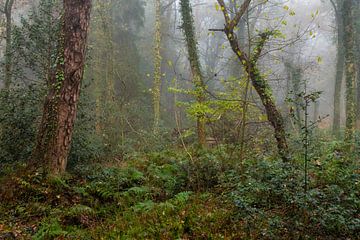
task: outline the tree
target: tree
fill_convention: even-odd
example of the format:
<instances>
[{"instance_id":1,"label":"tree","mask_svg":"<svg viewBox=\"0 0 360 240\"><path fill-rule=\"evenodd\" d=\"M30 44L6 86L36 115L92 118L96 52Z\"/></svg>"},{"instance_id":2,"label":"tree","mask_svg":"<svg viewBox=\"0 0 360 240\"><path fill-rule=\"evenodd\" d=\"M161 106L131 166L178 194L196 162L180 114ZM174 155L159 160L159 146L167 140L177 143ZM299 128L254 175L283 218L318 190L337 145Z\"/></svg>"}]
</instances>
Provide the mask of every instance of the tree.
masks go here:
<instances>
[{"instance_id":1,"label":"tree","mask_svg":"<svg viewBox=\"0 0 360 240\"><path fill-rule=\"evenodd\" d=\"M357 78L356 83L357 81L357 105L356 110L357 108L356 117L356 126L357 130L360 130L360 2L356 0L354 20L355 20L355 48L356 60Z\"/></svg>"},{"instance_id":2,"label":"tree","mask_svg":"<svg viewBox=\"0 0 360 240\"><path fill-rule=\"evenodd\" d=\"M13 35L13 39L12 43L14 51L12 57L13 61L12 68L12 81L16 81L18 83L23 82L29 84L38 83L42 88L45 84L49 86L49 80L51 72L55 70L56 66L56 61L57 47L57 39L61 30L61 26L60 22L61 14L59 10L62 5L59 1L49 0L40 0L37 7L32 9L29 13L27 17L21 17L21 26L14 26L12 34Z\"/></svg>"},{"instance_id":3,"label":"tree","mask_svg":"<svg viewBox=\"0 0 360 240\"><path fill-rule=\"evenodd\" d=\"M103 142L107 152L112 153L119 150L119 147L129 138L129 134L133 133L132 128L138 128L145 125L142 121L143 119L135 112L140 108L134 107L141 98L146 86L147 90L150 86L143 82L144 79L142 74L148 73L151 69L149 63L143 59L140 53L141 41L148 43L148 38L141 37L145 11L145 2L142 0L92 0L93 12L91 18L91 31L89 34L89 53L90 57L87 63L88 69L84 78L92 82L87 90L96 100L96 131L98 136ZM141 112L147 117L146 122L153 121L152 116L152 101L147 101L143 106L146 112L142 108ZM135 116L130 120L131 124L131 128L126 120L132 117L131 114ZM140 69L141 65L145 69ZM152 124L148 127L153 128Z\"/></svg>"},{"instance_id":4,"label":"tree","mask_svg":"<svg viewBox=\"0 0 360 240\"><path fill-rule=\"evenodd\" d=\"M258 94L265 108L268 119L273 127L275 132L275 136L279 153L284 162L289 161L289 154L284 121L281 114L277 108L274 100L270 85L261 74L258 66L258 62L262 49L269 38L277 33L276 31L266 31L260 34L256 45L253 50L253 52L250 57L240 46L237 35L234 30L250 6L251 0L245 0L243 4L237 10L233 17L231 18L225 3L224 0L217 0L217 1L224 16L225 21L225 25L224 29L214 29L217 31L222 31L225 33L233 51L235 53L247 74L248 74L254 88Z\"/></svg>"},{"instance_id":5,"label":"tree","mask_svg":"<svg viewBox=\"0 0 360 240\"><path fill-rule=\"evenodd\" d=\"M196 114L197 120L197 129L198 141L201 146L206 146L206 119L205 112L201 109L206 99L205 92L206 88L201 70L201 66L199 58L196 38L195 34L194 23L191 6L189 0L181 0L180 3L182 19L182 29L184 33L188 52L188 57L190 64L193 81L195 88L195 93L197 101L198 107L199 108Z\"/></svg>"},{"instance_id":6,"label":"tree","mask_svg":"<svg viewBox=\"0 0 360 240\"><path fill-rule=\"evenodd\" d=\"M288 81L290 81L291 86L288 93L287 94L291 95L294 99L292 106L293 105L295 116L295 120L299 131L300 129L301 131L302 114L302 110L303 100L301 96L302 91L303 93L302 84L302 68L295 63L294 64L294 59L288 59L290 60L286 60L284 64L289 78Z\"/></svg>"},{"instance_id":7,"label":"tree","mask_svg":"<svg viewBox=\"0 0 360 240\"><path fill-rule=\"evenodd\" d=\"M9 89L10 86L12 81L12 11L14 4L15 0L6 0L5 3L4 7L1 11L5 14L5 25L6 23L5 32L6 32L5 36L6 40L5 51L5 67L4 71L5 75L5 80L4 84L6 89Z\"/></svg>"},{"instance_id":8,"label":"tree","mask_svg":"<svg viewBox=\"0 0 360 240\"><path fill-rule=\"evenodd\" d=\"M354 43L355 35L354 31L353 14L353 5L352 0L343 0L343 19L345 32L344 35L345 61L345 66L346 88L346 126L345 139L348 143L352 142L354 136L356 111L355 104L356 104L355 95L356 69L355 71L355 53L354 55L355 47Z\"/></svg>"},{"instance_id":9,"label":"tree","mask_svg":"<svg viewBox=\"0 0 360 240\"><path fill-rule=\"evenodd\" d=\"M330 0L332 4L335 14L335 18L337 30L337 52L336 75L335 79L334 98L334 105L333 128L333 135L339 136L340 132L341 114L340 110L341 108L341 96L342 86L344 75L345 58L344 39L344 33L343 10L343 6L341 0L333 1L335 0Z\"/></svg>"},{"instance_id":10,"label":"tree","mask_svg":"<svg viewBox=\"0 0 360 240\"><path fill-rule=\"evenodd\" d=\"M348 142L352 141L355 128L355 124L356 110L355 106L356 104L355 93L356 71L355 67L354 40L355 35L354 33L353 10L353 5L352 0L344 0L343 3L343 14L342 14L345 32L344 33L345 64L346 88L346 134L345 138Z\"/></svg>"},{"instance_id":11,"label":"tree","mask_svg":"<svg viewBox=\"0 0 360 240\"><path fill-rule=\"evenodd\" d=\"M57 68L52 74L50 80L51 85L44 103L42 121L39 129L37 142L32 156L33 160L44 165L45 169L53 174L60 174L65 171L72 137L74 122L76 118L77 108L80 92L80 88L84 70L87 36L90 20L91 0L80 0L76 1L68 0L64 0L64 11L62 31L59 37L59 46L57 60Z\"/></svg>"},{"instance_id":12,"label":"tree","mask_svg":"<svg viewBox=\"0 0 360 240\"><path fill-rule=\"evenodd\" d=\"M161 63L162 61L161 52L161 7L160 0L156 0L155 3L155 12L156 10L155 19L155 37L154 60L154 82L153 93L154 115L154 130L155 134L158 131L160 119L160 111L161 89Z\"/></svg>"}]
</instances>

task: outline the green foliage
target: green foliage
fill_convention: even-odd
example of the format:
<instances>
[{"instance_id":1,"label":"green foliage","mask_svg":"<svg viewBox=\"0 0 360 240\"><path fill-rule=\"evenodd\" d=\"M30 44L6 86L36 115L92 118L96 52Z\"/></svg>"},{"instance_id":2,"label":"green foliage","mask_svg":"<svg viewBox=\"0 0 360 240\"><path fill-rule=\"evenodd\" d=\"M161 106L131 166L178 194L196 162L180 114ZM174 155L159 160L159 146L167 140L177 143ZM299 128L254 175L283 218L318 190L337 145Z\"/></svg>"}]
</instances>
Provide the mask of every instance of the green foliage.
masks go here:
<instances>
[{"instance_id":1,"label":"green foliage","mask_svg":"<svg viewBox=\"0 0 360 240\"><path fill-rule=\"evenodd\" d=\"M290 230L294 236L298 237L303 236L303 232L315 233L332 236L342 237L354 235L359 229L360 225L357 217L359 202L358 197L360 193L356 186L347 186L348 182L359 181L359 175L350 172L352 171L344 172L348 167L337 166L338 172L338 178L336 183L323 181L321 175L325 175L333 170L331 166L325 167L321 169L312 168L311 186L308 193L303 193L302 188L302 178L301 169L288 166L281 163L274 163L260 162L247 170L243 179L239 176L231 172L226 176L225 186L228 187L229 182L235 183L235 190L230 190L229 195L233 200L238 209L237 213L239 218L244 220L249 230L248 234L252 234L255 232L262 232L263 236L273 237L283 235ZM334 159L330 159L327 161L334 161Z\"/></svg>"},{"instance_id":2,"label":"green foliage","mask_svg":"<svg viewBox=\"0 0 360 240\"><path fill-rule=\"evenodd\" d=\"M95 111L93 107L95 103L94 102L87 93L86 88L84 88L82 93L78 107L77 118L75 123L72 144L70 151L69 160L70 168L78 163L87 162L100 157L105 154L105 149L101 137L96 134L95 127L96 122L95 119Z\"/></svg>"},{"instance_id":3,"label":"green foliage","mask_svg":"<svg viewBox=\"0 0 360 240\"><path fill-rule=\"evenodd\" d=\"M19 87L8 90L1 90L0 95L0 163L5 163L23 161L27 161L31 154L33 146L36 141L37 129L39 123L41 119L41 106L45 90L36 85L28 85L30 86ZM92 103L85 94L81 98L78 113L75 130L73 137L72 146L70 154L70 166L75 163L93 159L103 154L103 148L101 140L95 135L93 114L91 109Z\"/></svg>"},{"instance_id":4,"label":"green foliage","mask_svg":"<svg viewBox=\"0 0 360 240\"><path fill-rule=\"evenodd\" d=\"M8 90L1 90L0 95L0 163L6 163L27 160L31 153L36 135L36 123L39 119L40 105L42 97L42 92L34 86L28 86L30 87L16 88Z\"/></svg>"},{"instance_id":5,"label":"green foliage","mask_svg":"<svg viewBox=\"0 0 360 240\"><path fill-rule=\"evenodd\" d=\"M14 26L13 33L13 47L15 55L14 68L13 74L17 78L19 82L33 82L31 83L42 81L47 82L49 75L49 73L55 71L56 61L57 61L59 37L61 26L60 22L61 12L61 1L57 0L40 0L38 6L30 11L29 16L21 18L21 26Z\"/></svg>"},{"instance_id":6,"label":"green foliage","mask_svg":"<svg viewBox=\"0 0 360 240\"><path fill-rule=\"evenodd\" d=\"M16 177L13 186L16 191L11 201L0 204L0 208L5 214L0 216L0 226L4 225L8 232L19 230L25 238L44 239L62 238L69 239L177 239L181 238L196 239L298 239L302 238L315 239L343 238L356 239L356 234L360 228L358 217L360 207L359 188L360 177L357 166L351 163L342 151L342 143L326 141L321 137L309 165L309 191L305 194L303 190L303 166L301 157L291 164L285 164L277 159L259 157L246 160L240 170L236 158L230 161L232 157L231 150L224 147L210 150L197 150L189 149L192 158L180 151L167 151L144 154L140 153L128 154L124 160L102 164L97 163L76 165L68 176L48 178L37 172L21 177ZM13 224L14 220L23 224ZM32 230L24 231L30 226Z\"/></svg>"},{"instance_id":7,"label":"green foliage","mask_svg":"<svg viewBox=\"0 0 360 240\"><path fill-rule=\"evenodd\" d=\"M33 237L34 240L39 240L54 239L58 237L62 237L66 236L67 232L64 230L63 230L61 225L60 224L58 219L51 219L48 221L44 221L37 232Z\"/></svg>"}]
</instances>

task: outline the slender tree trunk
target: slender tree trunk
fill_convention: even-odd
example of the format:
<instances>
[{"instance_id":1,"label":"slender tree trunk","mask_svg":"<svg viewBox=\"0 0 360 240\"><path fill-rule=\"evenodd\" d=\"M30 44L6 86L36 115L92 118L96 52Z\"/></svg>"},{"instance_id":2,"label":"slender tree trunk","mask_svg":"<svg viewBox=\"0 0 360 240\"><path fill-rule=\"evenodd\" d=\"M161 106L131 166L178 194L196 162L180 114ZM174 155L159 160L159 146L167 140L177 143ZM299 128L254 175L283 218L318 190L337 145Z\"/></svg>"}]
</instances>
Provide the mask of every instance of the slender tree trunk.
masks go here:
<instances>
[{"instance_id":1,"label":"slender tree trunk","mask_svg":"<svg viewBox=\"0 0 360 240\"><path fill-rule=\"evenodd\" d=\"M319 120L320 115L319 113L320 103L320 99L319 99L315 101L314 104L314 110L313 119L313 123L316 124L317 127L319 125L317 124Z\"/></svg>"},{"instance_id":2,"label":"slender tree trunk","mask_svg":"<svg viewBox=\"0 0 360 240\"><path fill-rule=\"evenodd\" d=\"M355 46L356 62L357 78L356 82L357 86L357 105L356 110L357 108L356 117L356 129L360 131L360 2L358 1L357 1L355 13L355 39Z\"/></svg>"},{"instance_id":3,"label":"slender tree trunk","mask_svg":"<svg viewBox=\"0 0 360 240\"><path fill-rule=\"evenodd\" d=\"M303 119L302 114L303 116L302 111L303 100L301 96L302 89L301 88L302 72L301 68L295 65L293 61L294 60L290 60L285 63L286 70L288 71L289 80L291 83L291 90L289 90L292 96L294 103L293 101L293 106L295 109L295 120L298 130L300 131L302 127L302 121Z\"/></svg>"},{"instance_id":4,"label":"slender tree trunk","mask_svg":"<svg viewBox=\"0 0 360 240\"><path fill-rule=\"evenodd\" d=\"M5 57L5 79L4 86L5 84L5 89L9 89L12 81L12 56L13 58L12 49L12 9L14 4L14 0L6 0L4 11L5 9L6 27L6 36Z\"/></svg>"},{"instance_id":5,"label":"slender tree trunk","mask_svg":"<svg viewBox=\"0 0 360 240\"><path fill-rule=\"evenodd\" d=\"M355 62L354 45L354 37L353 12L353 7L352 0L344 0L343 5L343 18L345 30L344 40L345 56L345 63L346 85L346 134L345 138L348 142L352 142L355 128L356 108L355 88L356 76Z\"/></svg>"},{"instance_id":6,"label":"slender tree trunk","mask_svg":"<svg viewBox=\"0 0 360 240\"><path fill-rule=\"evenodd\" d=\"M206 101L205 92L206 87L204 82L199 58L196 38L195 34L194 23L191 6L189 0L181 0L180 3L181 7L182 21L182 29L184 32L188 52L188 56L190 64L193 80L195 87L197 102L200 106ZM197 113L197 129L198 141L201 147L206 145L206 115L202 112Z\"/></svg>"},{"instance_id":7,"label":"slender tree trunk","mask_svg":"<svg viewBox=\"0 0 360 240\"><path fill-rule=\"evenodd\" d=\"M335 79L334 98L334 102L333 125L333 134L339 138L340 133L341 119L341 99L342 85L344 77L345 56L344 41L344 25L342 15L342 3L338 2L337 6L334 6L335 13L336 17L337 29L337 52L336 75Z\"/></svg>"},{"instance_id":8,"label":"slender tree trunk","mask_svg":"<svg viewBox=\"0 0 360 240\"><path fill-rule=\"evenodd\" d=\"M160 0L156 0L155 3L156 18L155 21L155 37L154 60L154 77L153 96L154 118L154 133L157 133L158 131L160 119L160 112L161 90L161 64L162 60L161 53L161 5Z\"/></svg>"},{"instance_id":9,"label":"slender tree trunk","mask_svg":"<svg viewBox=\"0 0 360 240\"><path fill-rule=\"evenodd\" d=\"M59 55L57 62L57 70L52 76L50 80L52 84L45 101L41 125L39 129L37 143L33 152L33 160L38 162L44 166L46 170L53 174L60 174L65 171L72 138L74 122L76 117L78 100L79 100L81 81L83 76L88 28L90 20L91 0L64 0L64 18L62 33L60 39Z\"/></svg>"},{"instance_id":10,"label":"slender tree trunk","mask_svg":"<svg viewBox=\"0 0 360 240\"><path fill-rule=\"evenodd\" d=\"M262 50L269 37L274 33L270 32L267 32L260 34L260 39L254 49L254 52L251 57L242 49L240 47L237 35L234 31L235 26L237 26L243 15L246 12L250 5L251 0L245 0L233 18L231 19L225 4L224 0L217 0L223 13L225 20L225 28L220 30L226 33L226 35L233 51L236 55L247 73L250 77L252 84L259 96L265 108L267 115L269 121L274 128L275 136L279 153L284 162L289 161L289 152L286 138L285 125L281 114L277 108L274 99L271 88L266 80L264 79L259 70L257 64L259 58Z\"/></svg>"}]
</instances>

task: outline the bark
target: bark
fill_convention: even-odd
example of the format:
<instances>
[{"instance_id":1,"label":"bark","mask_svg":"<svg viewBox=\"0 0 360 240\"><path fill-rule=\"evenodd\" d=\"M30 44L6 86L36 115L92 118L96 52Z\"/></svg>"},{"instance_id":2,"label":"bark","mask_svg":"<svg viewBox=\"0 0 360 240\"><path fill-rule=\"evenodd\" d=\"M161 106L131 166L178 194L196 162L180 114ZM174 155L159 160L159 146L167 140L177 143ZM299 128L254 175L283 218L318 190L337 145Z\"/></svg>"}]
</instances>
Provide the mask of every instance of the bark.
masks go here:
<instances>
[{"instance_id":1,"label":"bark","mask_svg":"<svg viewBox=\"0 0 360 240\"><path fill-rule=\"evenodd\" d=\"M154 132L157 133L158 131L160 119L160 112L161 90L161 64L162 60L161 53L161 7L160 0L156 0L155 5L156 14L155 27L155 37L154 60L154 85L153 90L154 124Z\"/></svg>"},{"instance_id":2,"label":"bark","mask_svg":"<svg viewBox=\"0 0 360 240\"><path fill-rule=\"evenodd\" d=\"M5 83L5 89L9 89L12 81L12 55L13 57L12 50L12 9L14 4L14 0L6 0L4 9L6 22L6 36L5 57L5 80L4 85Z\"/></svg>"},{"instance_id":3,"label":"bark","mask_svg":"<svg viewBox=\"0 0 360 240\"><path fill-rule=\"evenodd\" d=\"M337 28L337 53L336 74L335 81L334 96L333 131L334 135L339 137L340 133L341 117L341 99L342 85L344 77L345 56L344 41L344 25L342 15L342 4L338 1L337 6L334 2L334 6Z\"/></svg>"},{"instance_id":4,"label":"bark","mask_svg":"<svg viewBox=\"0 0 360 240\"><path fill-rule=\"evenodd\" d=\"M193 82L194 82L197 102L200 106L206 101L205 92L206 86L204 82L198 53L197 42L195 38L194 19L193 21L192 9L189 0L181 0L180 3L181 7L182 21L182 27L185 36L189 60L192 74ZM202 112L197 114L197 129L198 141L201 147L206 145L206 115Z\"/></svg>"},{"instance_id":5,"label":"bark","mask_svg":"<svg viewBox=\"0 0 360 240\"><path fill-rule=\"evenodd\" d=\"M257 63L263 48L268 39L272 34L271 32L261 33L259 41L255 47L251 58L247 55L245 51L240 48L237 36L234 32L234 27L238 24L242 17L249 7L251 0L245 0L245 1L232 19L231 19L226 7L224 0L217 0L223 12L225 20L225 28L220 31L224 31L227 37L233 51L237 56L244 69L250 77L252 84L259 96L265 108L267 115L269 121L274 128L275 136L279 153L284 162L289 161L289 153L285 130L284 122L282 116L276 106L271 89L268 83L261 74L258 68Z\"/></svg>"},{"instance_id":6,"label":"bark","mask_svg":"<svg viewBox=\"0 0 360 240\"><path fill-rule=\"evenodd\" d=\"M60 46L56 72L52 74L50 81L52 83L47 96L45 100L42 119L38 134L38 140L33 152L33 161L43 165L45 170L53 174L62 174L66 169L68 156L72 138L74 122L76 117L78 100L79 100L81 82L83 76L85 59L87 36L90 19L91 0L64 0L64 11L62 33L60 39Z\"/></svg>"},{"instance_id":7,"label":"bark","mask_svg":"<svg viewBox=\"0 0 360 240\"><path fill-rule=\"evenodd\" d=\"M355 29L355 46L356 62L357 78L356 82L357 86L357 101L356 110L357 108L356 117L356 129L360 131L360 2L357 2L355 14L355 24L356 28Z\"/></svg>"},{"instance_id":8,"label":"bark","mask_svg":"<svg viewBox=\"0 0 360 240\"><path fill-rule=\"evenodd\" d=\"M352 0L344 0L343 5L343 18L345 30L344 38L345 58L345 64L346 86L346 133L345 138L347 142L352 142L355 128L356 106L355 90L356 74L355 64L354 43L354 37L353 12L352 6L353 8Z\"/></svg>"},{"instance_id":9,"label":"bark","mask_svg":"<svg viewBox=\"0 0 360 240\"><path fill-rule=\"evenodd\" d=\"M320 106L320 101L319 99L315 101L314 104L314 111L313 118L313 122L317 127L318 125L318 124L320 116L319 112Z\"/></svg>"},{"instance_id":10,"label":"bark","mask_svg":"<svg viewBox=\"0 0 360 240\"><path fill-rule=\"evenodd\" d=\"M302 73L302 69L294 64L293 60L288 60L285 64L286 69L288 73L290 84L291 82L291 89L290 91L293 98L293 105L295 109L295 120L299 131L301 130L302 126L303 117L302 112L302 106L304 105L303 100L300 94L304 91L301 87Z\"/></svg>"}]
</instances>

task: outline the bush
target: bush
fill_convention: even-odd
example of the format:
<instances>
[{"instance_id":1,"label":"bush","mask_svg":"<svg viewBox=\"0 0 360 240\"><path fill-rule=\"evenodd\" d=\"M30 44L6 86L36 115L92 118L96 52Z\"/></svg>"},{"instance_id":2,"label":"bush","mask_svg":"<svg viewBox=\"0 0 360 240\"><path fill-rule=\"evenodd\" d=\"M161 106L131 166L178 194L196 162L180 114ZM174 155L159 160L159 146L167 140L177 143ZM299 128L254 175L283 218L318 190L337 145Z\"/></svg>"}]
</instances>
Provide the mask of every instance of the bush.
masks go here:
<instances>
[{"instance_id":1,"label":"bush","mask_svg":"<svg viewBox=\"0 0 360 240\"><path fill-rule=\"evenodd\" d=\"M41 119L42 110L42 106L45 90L37 86L29 85L31 86L18 87L7 90L1 90L0 95L0 164L8 163L23 162L29 159L36 140L37 131L38 125ZM101 139L95 135L95 121L92 116L94 115L91 109L92 103L84 93L80 100L78 113L74 131L71 150L69 160L69 164L91 160L101 155L103 151Z\"/></svg>"},{"instance_id":2,"label":"bush","mask_svg":"<svg viewBox=\"0 0 360 240\"><path fill-rule=\"evenodd\" d=\"M32 85L28 87L18 88L7 90L1 90L0 95L0 163L7 163L27 160L30 155L35 142L37 121L39 118L42 95L42 91Z\"/></svg>"}]
</instances>

